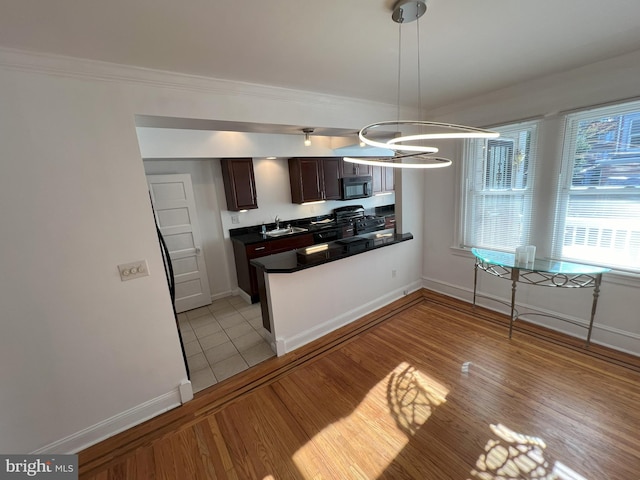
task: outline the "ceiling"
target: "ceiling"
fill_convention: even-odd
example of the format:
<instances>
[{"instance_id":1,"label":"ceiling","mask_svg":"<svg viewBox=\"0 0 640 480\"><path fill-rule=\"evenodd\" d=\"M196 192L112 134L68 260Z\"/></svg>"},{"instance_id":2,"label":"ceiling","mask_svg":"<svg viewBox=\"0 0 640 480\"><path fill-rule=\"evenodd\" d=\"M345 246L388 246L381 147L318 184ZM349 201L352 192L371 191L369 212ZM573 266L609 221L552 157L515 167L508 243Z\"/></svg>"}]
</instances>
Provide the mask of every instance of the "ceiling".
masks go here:
<instances>
[{"instance_id":1,"label":"ceiling","mask_svg":"<svg viewBox=\"0 0 640 480\"><path fill-rule=\"evenodd\" d=\"M0 0L0 46L97 60L224 79L379 101L396 105L398 90L399 26L391 20L392 0L112 0L99 2L80 0ZM527 79L554 73L640 49L640 2L636 0L428 0L428 11L420 21L421 105L430 109L506 87ZM418 103L416 63L416 21L402 26L402 48L401 103Z\"/></svg>"}]
</instances>

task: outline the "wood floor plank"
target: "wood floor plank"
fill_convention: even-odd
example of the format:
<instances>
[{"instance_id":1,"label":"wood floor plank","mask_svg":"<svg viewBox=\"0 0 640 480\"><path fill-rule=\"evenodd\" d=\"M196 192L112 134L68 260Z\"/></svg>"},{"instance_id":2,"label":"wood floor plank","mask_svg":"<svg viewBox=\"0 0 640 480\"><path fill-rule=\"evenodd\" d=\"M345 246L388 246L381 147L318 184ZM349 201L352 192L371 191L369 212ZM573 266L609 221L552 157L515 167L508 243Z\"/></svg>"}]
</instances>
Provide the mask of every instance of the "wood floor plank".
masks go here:
<instances>
[{"instance_id":1,"label":"wood floor plank","mask_svg":"<svg viewBox=\"0 0 640 480\"><path fill-rule=\"evenodd\" d=\"M179 478L176 468L175 456L172 445L172 434L155 441L153 445L154 467L156 474L156 478L160 480L169 480Z\"/></svg>"},{"instance_id":2,"label":"wood floor plank","mask_svg":"<svg viewBox=\"0 0 640 480\"><path fill-rule=\"evenodd\" d=\"M128 477L131 478L136 478L154 480L156 479L153 453L152 447L148 446L136 449L133 455L136 465L137 473L135 477Z\"/></svg>"},{"instance_id":3,"label":"wood floor plank","mask_svg":"<svg viewBox=\"0 0 640 480\"><path fill-rule=\"evenodd\" d=\"M81 479L260 479L443 479L550 478L553 467L558 461L590 480L640 480L640 360L596 345L587 349L577 340L522 323L509 341L504 317L425 290L422 302L414 295L405 304L397 303L359 321L352 332L346 329L291 356L260 365L260 377L249 371L243 384L241 375L214 387L177 411L123 434L119 445L113 438L81 455Z\"/></svg>"},{"instance_id":4,"label":"wood floor plank","mask_svg":"<svg viewBox=\"0 0 640 480\"><path fill-rule=\"evenodd\" d=\"M219 478L232 477L236 474L233 469L233 463L230 457L225 440L213 415L198 423L192 427L196 437L197 451L202 461L205 478Z\"/></svg>"}]
</instances>

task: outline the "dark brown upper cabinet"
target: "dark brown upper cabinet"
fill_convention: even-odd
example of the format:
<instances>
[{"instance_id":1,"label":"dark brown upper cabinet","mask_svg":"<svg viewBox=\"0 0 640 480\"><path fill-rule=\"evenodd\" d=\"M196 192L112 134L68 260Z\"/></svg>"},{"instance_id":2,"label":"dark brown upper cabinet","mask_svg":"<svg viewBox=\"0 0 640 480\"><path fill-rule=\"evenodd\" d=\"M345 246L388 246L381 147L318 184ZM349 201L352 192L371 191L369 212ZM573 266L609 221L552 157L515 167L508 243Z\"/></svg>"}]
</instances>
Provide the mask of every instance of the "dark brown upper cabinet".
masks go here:
<instances>
[{"instance_id":1,"label":"dark brown upper cabinet","mask_svg":"<svg viewBox=\"0 0 640 480\"><path fill-rule=\"evenodd\" d=\"M344 161L342 158L339 159L341 172L341 177L366 176L372 175L372 167L368 165L357 164Z\"/></svg>"},{"instance_id":2,"label":"dark brown upper cabinet","mask_svg":"<svg viewBox=\"0 0 640 480\"><path fill-rule=\"evenodd\" d=\"M324 157L322 158L289 158L289 171L292 201L294 203L301 203L324 200L338 200L341 198L340 189L340 158Z\"/></svg>"},{"instance_id":3,"label":"dark brown upper cabinet","mask_svg":"<svg viewBox=\"0 0 640 480\"><path fill-rule=\"evenodd\" d=\"M221 159L222 173L228 210L235 211L254 209L258 208L253 167L253 160L250 158L235 158L231 159Z\"/></svg>"},{"instance_id":4,"label":"dark brown upper cabinet","mask_svg":"<svg viewBox=\"0 0 640 480\"><path fill-rule=\"evenodd\" d=\"M394 192L395 171L393 167L371 166L373 181L373 186L372 190L374 195L383 193Z\"/></svg>"}]
</instances>

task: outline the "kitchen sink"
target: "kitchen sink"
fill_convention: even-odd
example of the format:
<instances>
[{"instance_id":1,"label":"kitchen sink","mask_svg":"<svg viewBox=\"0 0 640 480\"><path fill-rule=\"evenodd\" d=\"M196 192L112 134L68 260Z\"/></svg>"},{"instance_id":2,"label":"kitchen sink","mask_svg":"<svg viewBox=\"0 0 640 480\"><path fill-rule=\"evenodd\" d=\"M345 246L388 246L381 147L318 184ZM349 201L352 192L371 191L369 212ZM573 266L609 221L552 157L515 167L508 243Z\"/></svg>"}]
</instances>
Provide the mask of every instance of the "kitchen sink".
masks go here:
<instances>
[{"instance_id":1,"label":"kitchen sink","mask_svg":"<svg viewBox=\"0 0 640 480\"><path fill-rule=\"evenodd\" d=\"M300 227L289 227L287 228L281 228L272 230L266 232L266 235L272 237L278 237L298 233L307 232L308 229Z\"/></svg>"}]
</instances>

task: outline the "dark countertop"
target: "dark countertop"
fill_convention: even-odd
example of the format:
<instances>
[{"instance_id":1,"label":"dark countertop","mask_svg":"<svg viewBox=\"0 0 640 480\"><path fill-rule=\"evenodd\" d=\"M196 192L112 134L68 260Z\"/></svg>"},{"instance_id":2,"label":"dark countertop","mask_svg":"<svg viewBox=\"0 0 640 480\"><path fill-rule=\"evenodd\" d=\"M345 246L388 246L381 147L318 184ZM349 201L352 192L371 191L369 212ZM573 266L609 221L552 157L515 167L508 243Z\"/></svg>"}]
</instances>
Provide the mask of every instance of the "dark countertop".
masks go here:
<instances>
[{"instance_id":1,"label":"dark countertop","mask_svg":"<svg viewBox=\"0 0 640 480\"><path fill-rule=\"evenodd\" d=\"M284 220L280 222L281 227L285 227L289 224L296 227L300 227L308 229L309 231L277 237L271 237L260 233L261 227L260 225L234 229L230 230L230 240L247 245L297 236L316 233L323 230L327 226L322 224L322 220L333 219L333 214L326 214L320 216L289 220ZM367 211L364 213L384 217L395 214L395 204L376 207ZM271 230L275 228L275 223L264 224L267 230ZM336 227L335 223L332 227Z\"/></svg>"},{"instance_id":2,"label":"dark countertop","mask_svg":"<svg viewBox=\"0 0 640 480\"><path fill-rule=\"evenodd\" d=\"M362 253L413 239L412 233L393 234L378 239L374 233L335 241L324 244L319 244L308 247L254 259L250 263L256 267L270 273L291 273L338 260ZM356 239L347 243L351 239Z\"/></svg>"},{"instance_id":3,"label":"dark countertop","mask_svg":"<svg viewBox=\"0 0 640 480\"><path fill-rule=\"evenodd\" d=\"M321 229L316 229L307 225L302 228L308 228L308 231L304 232L290 234L283 236L275 237L271 237L261 233L259 231L251 232L246 233L232 236L230 239L237 242L247 245L286 238L290 238L298 236L312 234L316 231L318 231Z\"/></svg>"}]
</instances>

